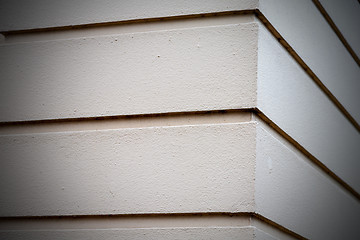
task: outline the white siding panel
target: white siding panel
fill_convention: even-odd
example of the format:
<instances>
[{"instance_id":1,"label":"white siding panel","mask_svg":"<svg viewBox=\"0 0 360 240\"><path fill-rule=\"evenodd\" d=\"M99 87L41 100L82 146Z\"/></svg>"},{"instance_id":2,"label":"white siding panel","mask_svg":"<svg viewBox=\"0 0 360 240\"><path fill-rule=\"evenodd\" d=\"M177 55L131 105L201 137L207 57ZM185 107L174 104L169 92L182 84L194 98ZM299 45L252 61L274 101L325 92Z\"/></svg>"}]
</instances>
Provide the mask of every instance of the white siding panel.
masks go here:
<instances>
[{"instance_id":1,"label":"white siding panel","mask_svg":"<svg viewBox=\"0 0 360 240\"><path fill-rule=\"evenodd\" d=\"M12 121L120 115L225 109L245 108L254 107L256 98L257 23L220 26L126 34L98 37L91 37L54 41L43 41L0 45L0 65L2 72L0 79L0 121Z\"/></svg>"},{"instance_id":2,"label":"white siding panel","mask_svg":"<svg viewBox=\"0 0 360 240\"><path fill-rule=\"evenodd\" d=\"M360 176L358 172L360 168L360 136L358 132L313 81L305 72L266 29L263 26L260 30L259 49L259 55L258 106L261 111L284 131L332 171L358 192L360 192Z\"/></svg>"},{"instance_id":3,"label":"white siding panel","mask_svg":"<svg viewBox=\"0 0 360 240\"><path fill-rule=\"evenodd\" d=\"M360 107L359 109L360 96L359 92L360 88L360 69L352 57L311 0L263 0L260 5L260 10L275 28L316 75L320 80L331 92L352 116L360 124Z\"/></svg>"},{"instance_id":4,"label":"white siding panel","mask_svg":"<svg viewBox=\"0 0 360 240\"><path fill-rule=\"evenodd\" d=\"M90 0L64 0L60 1L54 0L37 0L29 2L20 0L2 0L0 3L0 31L18 30L76 25L130 20L152 18L209 13L228 11L254 9L258 6L258 0L224 0L220 1L214 0L184 0L180 1L176 0L111 0L104 1Z\"/></svg>"},{"instance_id":5,"label":"white siding panel","mask_svg":"<svg viewBox=\"0 0 360 240\"><path fill-rule=\"evenodd\" d=\"M255 200L256 199L257 212L261 215L292 231L309 239L358 239L360 236L359 224L358 219L360 215L360 207L357 199L347 192L336 182L312 164L308 159L298 152L294 147L282 140L282 142L277 139L267 131L259 125L257 133L257 156Z\"/></svg>"},{"instance_id":6,"label":"white siding panel","mask_svg":"<svg viewBox=\"0 0 360 240\"><path fill-rule=\"evenodd\" d=\"M3 192L0 196L0 216L94 215L109 214L212 212L250 212L254 210L255 123L241 123L239 124L227 124L111 130L21 135L4 135L0 137L0 188Z\"/></svg>"},{"instance_id":7,"label":"white siding panel","mask_svg":"<svg viewBox=\"0 0 360 240\"><path fill-rule=\"evenodd\" d=\"M319 1L333 21L353 50L354 50L358 57L360 57L360 26L359 28L360 20L360 3L356 0L319 0Z\"/></svg>"}]
</instances>

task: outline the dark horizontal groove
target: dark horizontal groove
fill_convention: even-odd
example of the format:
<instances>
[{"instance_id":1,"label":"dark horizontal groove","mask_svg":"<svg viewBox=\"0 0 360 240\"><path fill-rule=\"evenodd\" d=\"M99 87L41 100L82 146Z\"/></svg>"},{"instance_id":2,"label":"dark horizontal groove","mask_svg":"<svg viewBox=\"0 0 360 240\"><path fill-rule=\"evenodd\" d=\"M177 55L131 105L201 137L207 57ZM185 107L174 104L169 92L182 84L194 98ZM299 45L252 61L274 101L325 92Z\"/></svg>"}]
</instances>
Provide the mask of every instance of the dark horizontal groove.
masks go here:
<instances>
[{"instance_id":1,"label":"dark horizontal groove","mask_svg":"<svg viewBox=\"0 0 360 240\"><path fill-rule=\"evenodd\" d=\"M198 216L230 216L228 217L237 216L250 216L254 213L246 212L233 213L229 212L194 212L192 213L148 213L126 214L113 214L91 215L63 215L41 216L18 216L4 217L0 217L0 220L8 220L29 219L27 220L36 219L78 219L99 218L135 218L140 217L144 218L149 217L168 217L183 216L187 217Z\"/></svg>"},{"instance_id":2,"label":"dark horizontal groove","mask_svg":"<svg viewBox=\"0 0 360 240\"><path fill-rule=\"evenodd\" d=\"M326 95L335 105L347 119L357 130L359 133L360 131L360 126L357 122L345 108L331 92L321 81L317 76L310 68L301 58L296 52L290 45L281 35L275 28L259 10L256 10L255 13L256 15L266 27L272 34L289 53L300 65L305 71L313 80L320 88Z\"/></svg>"},{"instance_id":3,"label":"dark horizontal groove","mask_svg":"<svg viewBox=\"0 0 360 240\"><path fill-rule=\"evenodd\" d=\"M323 170L323 171L337 182L352 195L360 202L360 194L338 176L308 151L294 139L285 132L278 126L273 122L263 113L258 109L256 109L256 114L271 127L281 135L288 141L304 154L309 159Z\"/></svg>"},{"instance_id":4,"label":"dark horizontal groove","mask_svg":"<svg viewBox=\"0 0 360 240\"><path fill-rule=\"evenodd\" d=\"M165 21L178 20L192 18L206 17L223 16L229 15L246 14L253 14L255 10L238 10L236 11L228 11L209 13L192 14L162 17L147 18L118 21L95 23L75 25L64 26L52 27L39 28L31 29L18 30L4 31L0 33L6 36L11 35L28 33L47 32L51 31L72 30L98 27L107 26L111 26L127 24L140 23L152 22Z\"/></svg>"},{"instance_id":5,"label":"dark horizontal groove","mask_svg":"<svg viewBox=\"0 0 360 240\"><path fill-rule=\"evenodd\" d=\"M257 213L252 213L252 216L257 219L266 223L284 232L298 239L303 240L307 240L307 238L305 238L302 236L292 231L265 217Z\"/></svg>"},{"instance_id":6,"label":"dark horizontal groove","mask_svg":"<svg viewBox=\"0 0 360 240\"><path fill-rule=\"evenodd\" d=\"M153 213L131 214L121 214L99 215L67 215L45 216L26 216L4 217L0 217L0 221L3 220L10 221L35 220L62 220L91 219L106 219L129 218L151 218L155 217L159 218L172 217L206 217L210 216L219 217L251 217L256 218L261 221L296 238L301 240L306 239L298 234L257 213L251 212L195 212L193 213Z\"/></svg>"},{"instance_id":7,"label":"dark horizontal groove","mask_svg":"<svg viewBox=\"0 0 360 240\"><path fill-rule=\"evenodd\" d=\"M313 0L313 2L323 16L336 34L345 47L358 65L359 67L360 65L360 60L359 58L351 47L350 45L342 34L341 32L328 14L324 7L322 5L318 0Z\"/></svg>"},{"instance_id":8,"label":"dark horizontal groove","mask_svg":"<svg viewBox=\"0 0 360 240\"><path fill-rule=\"evenodd\" d=\"M209 115L214 114L218 115L230 113L251 112L254 110L249 108L250 109L228 109L220 110L198 111L178 112L156 113L143 114L125 115L104 116L90 117L69 118L53 119L40 120L18 121L14 121L0 122L0 127L3 126L25 125L30 124L36 124L57 123L75 122L90 121L113 120L126 119L137 119L141 118L143 119L157 117L182 116L187 115L191 116L209 114Z\"/></svg>"}]
</instances>

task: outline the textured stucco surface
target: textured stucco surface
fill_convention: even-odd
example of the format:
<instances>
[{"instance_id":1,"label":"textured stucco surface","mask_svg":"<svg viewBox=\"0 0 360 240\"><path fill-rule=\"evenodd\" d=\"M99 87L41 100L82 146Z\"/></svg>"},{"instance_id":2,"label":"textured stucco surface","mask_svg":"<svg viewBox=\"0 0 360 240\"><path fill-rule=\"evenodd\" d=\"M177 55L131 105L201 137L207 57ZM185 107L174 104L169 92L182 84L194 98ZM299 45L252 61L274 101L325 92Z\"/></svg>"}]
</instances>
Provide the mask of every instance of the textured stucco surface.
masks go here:
<instances>
[{"instance_id":1,"label":"textured stucco surface","mask_svg":"<svg viewBox=\"0 0 360 240\"><path fill-rule=\"evenodd\" d=\"M0 232L0 237L4 237L9 240L20 240L24 239L29 240L43 240L52 239L57 240L64 239L93 240L103 239L110 240L120 239L139 240L147 239L152 240L162 239L175 240L181 239L198 240L235 240L239 239L254 240L273 240L278 239L266 233L251 226L246 227L226 227L218 228L220 227L197 228L171 228L163 229L159 228L149 229L109 229L105 230L101 229L93 230L76 230L54 231L46 231L42 230L38 231L34 231Z\"/></svg>"},{"instance_id":2,"label":"textured stucco surface","mask_svg":"<svg viewBox=\"0 0 360 240\"><path fill-rule=\"evenodd\" d=\"M256 18L255 14L178 18L174 16L241 10L258 9L311 70L355 119L359 121L359 68L311 1L279 0L254 1L250 0L200 1L151 0L89 2L77 1L34 1L27 3L0 0L0 31L67 26L118 21L136 20L131 23L45 31L0 35L0 182L0 215L26 218L0 218L0 239L114 239L118 238L137 239L294 239L284 229L311 239L357 239L360 235L358 230L359 204L353 192L349 191L330 174L313 162L291 143L259 118L257 109L293 140L356 191L360 192L359 163L360 156L358 131L289 53ZM148 22L144 18L172 17L171 19ZM16 123L10 121L51 120ZM218 111L238 108L245 111ZM263 218L273 221L275 226L268 223Z\"/></svg>"},{"instance_id":3,"label":"textured stucco surface","mask_svg":"<svg viewBox=\"0 0 360 240\"><path fill-rule=\"evenodd\" d=\"M41 41L0 45L0 64L3 70L0 80L0 103L1 121L33 120L155 113L247 108L254 107L256 103L256 74L257 24L251 23L158 31L49 41Z\"/></svg>"},{"instance_id":4,"label":"textured stucco surface","mask_svg":"<svg viewBox=\"0 0 360 240\"><path fill-rule=\"evenodd\" d=\"M247 239L245 240L258 239L254 235L254 228L252 227L233 228L229 227L219 228L212 228L185 228L145 229L109 229L105 230L101 229L87 230L40 231L26 231L4 232L0 232L0 237L4 237L9 240L46 240L50 239L59 240L67 239L88 240L97 240L101 239L108 240L122 239L137 240L147 239L150 240L165 239L174 240L178 239L201 240L220 240L225 239L229 240L236 239Z\"/></svg>"},{"instance_id":5,"label":"textured stucco surface","mask_svg":"<svg viewBox=\"0 0 360 240\"><path fill-rule=\"evenodd\" d=\"M0 31L4 31L28 29L65 26L109 22L125 21L152 18L167 17L198 14L254 9L258 7L258 0L224 0L220 1L214 0L185 0L181 1L175 0L109 0L100 2L95 0L65 0L61 1L51 0L36 0L29 2L25 2L21 0L2 0L0 3ZM13 18L14 14L19 17Z\"/></svg>"},{"instance_id":6,"label":"textured stucco surface","mask_svg":"<svg viewBox=\"0 0 360 240\"><path fill-rule=\"evenodd\" d=\"M360 100L357 91L360 87L358 79L360 71L357 65L329 25L311 0L298 1L294 0L268 0L260 1L256 0L196 1L174 1L155 0L147 1L141 0L131 1L127 0L119 1L112 0L100 3L96 1L85 2L80 0L76 1L50 1L38 0L27 3L15 1L3 0L0 4L0 31L31 29L99 23L169 17L185 15L200 14L258 9L262 13L322 82L359 124L360 116L357 104ZM342 30L346 33L345 36L356 50L359 44L355 41L359 36L359 32L353 29L356 24L351 24L349 18L356 20L356 11L359 7L351 7L354 3L344 2L333 0L324 5L329 11ZM345 18L340 18L339 14L343 14ZM337 3L340 7L335 7ZM19 16L14 19L14 15Z\"/></svg>"},{"instance_id":7,"label":"textured stucco surface","mask_svg":"<svg viewBox=\"0 0 360 240\"><path fill-rule=\"evenodd\" d=\"M0 199L0 215L5 216L85 215L106 214L213 212L250 212L254 210L255 123L241 123L239 124L228 124L148 128L39 134L19 135L4 135L0 137L1 146L0 157L1 161L0 188L2 192Z\"/></svg>"}]
</instances>

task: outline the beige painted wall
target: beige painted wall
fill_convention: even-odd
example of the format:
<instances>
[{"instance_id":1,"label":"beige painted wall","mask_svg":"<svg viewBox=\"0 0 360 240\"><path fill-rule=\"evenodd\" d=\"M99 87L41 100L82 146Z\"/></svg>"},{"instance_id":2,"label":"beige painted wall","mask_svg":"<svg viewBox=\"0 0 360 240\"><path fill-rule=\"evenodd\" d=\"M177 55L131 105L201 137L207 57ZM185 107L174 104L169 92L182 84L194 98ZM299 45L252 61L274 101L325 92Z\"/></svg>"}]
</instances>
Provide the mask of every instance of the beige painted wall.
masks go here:
<instances>
[{"instance_id":1,"label":"beige painted wall","mask_svg":"<svg viewBox=\"0 0 360 240\"><path fill-rule=\"evenodd\" d=\"M219 1L127 1L89 2L85 5L75 1L51 2L35 1L29 6L11 1L3 1L0 13L2 39L0 45L0 190L0 237L8 239L86 239L93 238L114 239L120 237L128 239L325 239L355 238L360 236L357 219L360 215L359 197L360 181L358 176L360 152L358 88L359 69L355 61L313 2L309 1L229 1ZM339 22L337 15L331 12L335 22ZM21 13L16 19L11 13ZM348 29L343 28L344 38Z\"/></svg>"}]
</instances>

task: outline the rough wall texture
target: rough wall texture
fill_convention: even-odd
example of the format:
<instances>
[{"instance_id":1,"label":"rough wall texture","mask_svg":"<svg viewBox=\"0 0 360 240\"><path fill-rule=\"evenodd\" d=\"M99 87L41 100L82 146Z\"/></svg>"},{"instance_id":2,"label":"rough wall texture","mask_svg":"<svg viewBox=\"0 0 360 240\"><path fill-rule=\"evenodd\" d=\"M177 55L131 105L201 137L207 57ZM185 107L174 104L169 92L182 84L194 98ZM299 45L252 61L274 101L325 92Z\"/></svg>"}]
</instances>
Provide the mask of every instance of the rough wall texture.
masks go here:
<instances>
[{"instance_id":1,"label":"rough wall texture","mask_svg":"<svg viewBox=\"0 0 360 240\"><path fill-rule=\"evenodd\" d=\"M8 239L114 239L119 237L127 239L322 239L359 238L360 234L356 219L360 217L359 137L359 69L356 58L358 43L354 40L359 33L352 23L357 6L348 10L352 3L273 0L269 1L242 0L212 1L124 1L98 2L66 1L0 2L0 68L0 224L0 237ZM340 19L344 11L349 11L349 17ZM324 11L333 19L331 24Z\"/></svg>"}]
</instances>

